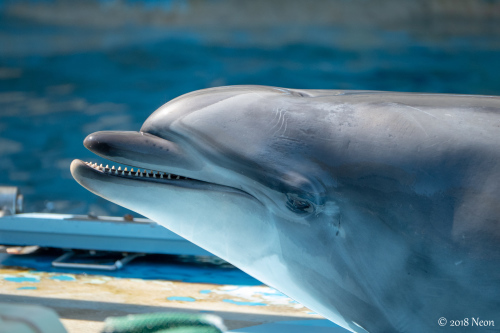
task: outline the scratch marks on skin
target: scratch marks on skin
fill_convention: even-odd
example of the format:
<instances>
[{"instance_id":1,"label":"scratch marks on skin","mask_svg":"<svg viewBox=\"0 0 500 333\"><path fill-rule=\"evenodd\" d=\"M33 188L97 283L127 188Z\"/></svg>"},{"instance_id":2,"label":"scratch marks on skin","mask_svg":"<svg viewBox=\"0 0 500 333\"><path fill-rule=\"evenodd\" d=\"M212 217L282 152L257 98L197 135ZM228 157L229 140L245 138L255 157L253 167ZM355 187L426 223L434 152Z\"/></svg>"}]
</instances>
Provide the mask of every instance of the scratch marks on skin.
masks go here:
<instances>
[{"instance_id":1,"label":"scratch marks on skin","mask_svg":"<svg viewBox=\"0 0 500 333\"><path fill-rule=\"evenodd\" d=\"M389 103L390 105L397 106L397 107L402 106L425 114L432 117L433 118L437 119L435 116L427 112L416 107L415 107L400 103ZM409 116L414 120L416 125L424 132L427 137L429 137L429 135L426 129L421 123L412 113L408 113Z\"/></svg>"},{"instance_id":2,"label":"scratch marks on skin","mask_svg":"<svg viewBox=\"0 0 500 333\"><path fill-rule=\"evenodd\" d=\"M449 138L451 139L449 139L442 141L437 141L434 143L426 147L429 148L442 144L446 144L454 139Z\"/></svg>"},{"instance_id":3,"label":"scratch marks on skin","mask_svg":"<svg viewBox=\"0 0 500 333\"><path fill-rule=\"evenodd\" d=\"M216 108L218 105L219 104L229 100L242 97L242 96L250 94L252 92L248 92L246 93L238 94L225 97L218 101L208 105L206 105L200 108L193 111L193 113L198 113L204 110L209 109ZM182 117L176 120L175 121L175 122L180 121L182 121Z\"/></svg>"},{"instance_id":4,"label":"scratch marks on skin","mask_svg":"<svg viewBox=\"0 0 500 333\"><path fill-rule=\"evenodd\" d=\"M279 107L275 109L275 116L273 120L274 124L271 128L271 131L275 130L274 131L273 136L282 137L285 135L287 129L287 125L288 121L287 116L288 110Z\"/></svg>"},{"instance_id":5,"label":"scratch marks on skin","mask_svg":"<svg viewBox=\"0 0 500 333\"><path fill-rule=\"evenodd\" d=\"M399 103L399 105L401 105L411 109L413 109L426 114L434 118L436 118L435 116L425 111L418 108L414 107L404 104Z\"/></svg>"}]
</instances>

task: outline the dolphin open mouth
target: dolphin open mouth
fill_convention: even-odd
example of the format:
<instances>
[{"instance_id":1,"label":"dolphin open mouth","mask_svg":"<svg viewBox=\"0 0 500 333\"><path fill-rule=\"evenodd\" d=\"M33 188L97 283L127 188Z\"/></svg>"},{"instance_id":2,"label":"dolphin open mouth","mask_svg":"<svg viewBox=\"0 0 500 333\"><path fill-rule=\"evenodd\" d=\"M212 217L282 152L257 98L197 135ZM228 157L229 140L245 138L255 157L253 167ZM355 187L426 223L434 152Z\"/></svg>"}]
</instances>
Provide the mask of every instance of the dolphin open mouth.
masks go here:
<instances>
[{"instance_id":1,"label":"dolphin open mouth","mask_svg":"<svg viewBox=\"0 0 500 333\"><path fill-rule=\"evenodd\" d=\"M97 179L109 182L124 181L128 181L145 183L149 182L162 185L198 189L202 189L229 192L234 192L251 196L249 193L233 187L196 179L172 173L152 170L130 168L126 167L118 167L106 165L89 162L85 162L76 158L71 165L71 171L75 179L83 186L95 193L100 191L97 189L92 189L91 183L93 179Z\"/></svg>"},{"instance_id":2,"label":"dolphin open mouth","mask_svg":"<svg viewBox=\"0 0 500 333\"><path fill-rule=\"evenodd\" d=\"M108 131L94 133L85 138L84 146L97 155L104 158L108 161L113 161L108 164L100 164L93 162L86 162L76 159L71 163L71 171L74 178L83 186L96 194L101 195L102 187L102 182L120 184L129 184L138 183L162 186L162 185L203 190L211 190L251 195L241 189L225 184L219 183L214 175L207 175L201 172L203 168L199 161L174 142L143 132L131 132ZM117 166L109 167L114 162Z\"/></svg>"},{"instance_id":3,"label":"dolphin open mouth","mask_svg":"<svg viewBox=\"0 0 500 333\"><path fill-rule=\"evenodd\" d=\"M165 182L176 180L183 180L200 181L180 175L176 175L176 174L144 169L144 170L131 168L129 171L125 166L123 170L121 166L117 168L113 165L110 169L109 165L103 166L103 164L98 165L97 163L87 162L83 162L84 164L98 172L109 175L114 176L127 178L138 179L146 181Z\"/></svg>"},{"instance_id":4,"label":"dolphin open mouth","mask_svg":"<svg viewBox=\"0 0 500 333\"><path fill-rule=\"evenodd\" d=\"M102 182L128 184L138 183L162 186L161 185L202 190L212 190L228 192L236 192L248 195L248 193L232 187L209 182L167 172L135 168L131 168L119 166L118 167L89 162L85 162L76 158L71 165L71 171L76 181L89 190L99 195L101 191L99 186L95 186L95 181L97 180Z\"/></svg>"}]
</instances>

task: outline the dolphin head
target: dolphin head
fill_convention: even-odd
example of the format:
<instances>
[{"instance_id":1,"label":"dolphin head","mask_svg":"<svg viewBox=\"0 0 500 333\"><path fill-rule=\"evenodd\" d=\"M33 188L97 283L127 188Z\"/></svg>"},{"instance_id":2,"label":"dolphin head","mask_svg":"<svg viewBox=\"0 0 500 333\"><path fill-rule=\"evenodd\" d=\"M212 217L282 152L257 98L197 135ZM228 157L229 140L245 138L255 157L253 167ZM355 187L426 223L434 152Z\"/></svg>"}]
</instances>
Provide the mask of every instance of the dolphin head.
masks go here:
<instances>
[{"instance_id":1,"label":"dolphin head","mask_svg":"<svg viewBox=\"0 0 500 333\"><path fill-rule=\"evenodd\" d=\"M296 138L298 133L288 133L298 126L289 126L291 121L301 121L299 112L286 111L287 95L291 100L302 97L303 93L281 88L241 86L215 88L198 91L181 96L163 105L146 120L139 132L106 131L93 133L85 139L84 144L89 150L106 159L132 167L124 171L75 160L71 166L72 175L80 184L94 193L152 219L229 261L238 264L240 260L251 262L262 256L263 239L275 237L277 227L272 221L277 218L300 223L324 210L325 176L314 162L308 160L307 151L312 149ZM229 244L240 247L247 255L236 254ZM301 163L295 163L302 153Z\"/></svg>"},{"instance_id":2,"label":"dolphin head","mask_svg":"<svg viewBox=\"0 0 500 333\"><path fill-rule=\"evenodd\" d=\"M294 257L286 252L305 251L301 248L304 242L329 242L328 237L315 239L316 235L304 233L303 229L311 228L324 235L324 224L315 222L320 219L331 221L338 211L334 202L327 200L327 190L336 184L316 161L315 147L302 138L315 135L308 125L315 112L305 112L300 100L310 97L306 92L279 88L246 86L207 89L183 95L163 105L146 120L139 132L96 132L85 138L84 145L91 151L104 158L127 166L127 171L76 160L71 165L72 176L83 186L99 196L146 216L231 263L264 282L277 288L321 313L323 309L309 303L307 294L291 277L287 261ZM345 321L330 307L329 318L341 324ZM329 222L325 228L334 228L334 234L341 232L336 223Z\"/></svg>"},{"instance_id":3,"label":"dolphin head","mask_svg":"<svg viewBox=\"0 0 500 333\"><path fill-rule=\"evenodd\" d=\"M482 175L482 169L472 169L470 152L486 151L483 165L497 170L497 147L491 144L498 130L487 127L497 123L496 113L482 113L483 119L475 116L477 110L498 110L498 102L489 98L397 93L321 90L298 90L253 86L232 86L196 91L179 97L162 106L147 119L139 132L97 132L86 137L84 145L99 156L134 169L122 170L74 160L70 171L79 183L97 195L144 215L220 257L351 331L428 331L434 329L436 315L458 318L466 316L464 303L483 313L497 312L499 304L489 290L498 284L485 278L476 284L478 267L490 273L489 259L472 266L460 263L481 257L458 244L448 231L461 218L460 209L468 211L467 195L475 199L479 191L495 193L496 187L483 189L473 186L489 183L472 181L471 175ZM468 242L478 249L497 251L498 246L485 241L486 236L476 236ZM481 200L487 221L494 221L498 215L489 200ZM472 133L465 138L458 129L464 118ZM454 105L466 105L451 116ZM465 295L461 302L455 302L455 295ZM477 292L472 294L470 285L477 286ZM490 172L494 180L498 171Z\"/></svg>"}]
</instances>

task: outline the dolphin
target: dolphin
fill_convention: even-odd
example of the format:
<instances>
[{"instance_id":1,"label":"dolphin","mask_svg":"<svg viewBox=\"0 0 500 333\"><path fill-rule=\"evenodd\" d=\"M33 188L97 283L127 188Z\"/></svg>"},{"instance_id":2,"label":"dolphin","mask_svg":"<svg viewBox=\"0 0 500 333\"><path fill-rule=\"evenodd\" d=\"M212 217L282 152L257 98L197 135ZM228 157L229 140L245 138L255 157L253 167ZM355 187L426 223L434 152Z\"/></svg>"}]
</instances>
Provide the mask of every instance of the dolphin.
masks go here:
<instances>
[{"instance_id":1,"label":"dolphin","mask_svg":"<svg viewBox=\"0 0 500 333\"><path fill-rule=\"evenodd\" d=\"M163 105L148 118L138 132L107 131L90 134L84 141L85 147L101 157L133 168L122 169L74 159L70 171L77 182L99 196L146 216L243 270L352 332L423 332L456 330L456 326L488 326L492 330L500 326L500 97L486 96L330 90L304 90L257 86L231 86L206 89L185 94Z\"/></svg>"}]
</instances>

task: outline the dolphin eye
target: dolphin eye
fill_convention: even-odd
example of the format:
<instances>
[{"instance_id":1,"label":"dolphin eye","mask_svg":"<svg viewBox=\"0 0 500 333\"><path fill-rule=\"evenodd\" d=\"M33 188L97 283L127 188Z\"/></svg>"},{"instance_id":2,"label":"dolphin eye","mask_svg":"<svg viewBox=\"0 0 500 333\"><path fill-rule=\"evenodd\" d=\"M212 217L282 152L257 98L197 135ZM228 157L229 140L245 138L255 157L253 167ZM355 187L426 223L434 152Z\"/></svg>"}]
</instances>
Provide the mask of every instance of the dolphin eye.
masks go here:
<instances>
[{"instance_id":1,"label":"dolphin eye","mask_svg":"<svg viewBox=\"0 0 500 333\"><path fill-rule=\"evenodd\" d=\"M309 201L305 199L299 197L295 195L287 195L288 200L286 204L288 209L290 209L292 212L301 214L302 213L312 213L314 210L314 205Z\"/></svg>"}]
</instances>

